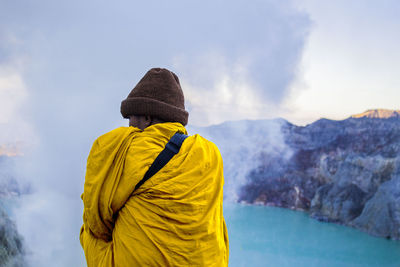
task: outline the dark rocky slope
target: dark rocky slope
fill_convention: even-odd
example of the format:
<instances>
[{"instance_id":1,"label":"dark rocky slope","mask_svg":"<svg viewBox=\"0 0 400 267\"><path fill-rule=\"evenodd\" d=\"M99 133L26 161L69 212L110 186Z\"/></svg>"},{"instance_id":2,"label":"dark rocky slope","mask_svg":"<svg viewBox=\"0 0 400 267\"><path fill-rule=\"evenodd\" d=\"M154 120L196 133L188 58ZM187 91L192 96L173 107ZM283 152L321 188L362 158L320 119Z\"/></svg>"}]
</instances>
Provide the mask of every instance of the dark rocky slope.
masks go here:
<instances>
[{"instance_id":1,"label":"dark rocky slope","mask_svg":"<svg viewBox=\"0 0 400 267\"><path fill-rule=\"evenodd\" d=\"M224 158L227 195L228 200L235 188L237 197L233 200L246 203L268 205L307 211L313 217L320 220L339 223L355 227L374 235L400 240L400 119L395 112L390 113L395 115L382 118L370 118L370 114L377 114L372 110L356 117L340 121L322 119L304 127L294 125L284 120L233 122L196 130L216 143L219 147ZM231 138L239 128L238 137ZM235 168L240 168L242 173L235 172ZM279 135L275 130L279 124Z\"/></svg>"},{"instance_id":2,"label":"dark rocky slope","mask_svg":"<svg viewBox=\"0 0 400 267\"><path fill-rule=\"evenodd\" d=\"M24 255L24 250L23 246L22 237L18 233L16 229L15 223L10 219L3 208L0 200L0 266L5 266L16 267L25 266Z\"/></svg>"},{"instance_id":3,"label":"dark rocky slope","mask_svg":"<svg viewBox=\"0 0 400 267\"><path fill-rule=\"evenodd\" d=\"M14 175L15 159L17 158L0 155L0 266L18 267L26 265L24 258L25 252L23 243L23 239L18 232L14 221L9 217L10 208L10 203L15 201L20 194L20 187Z\"/></svg>"}]
</instances>

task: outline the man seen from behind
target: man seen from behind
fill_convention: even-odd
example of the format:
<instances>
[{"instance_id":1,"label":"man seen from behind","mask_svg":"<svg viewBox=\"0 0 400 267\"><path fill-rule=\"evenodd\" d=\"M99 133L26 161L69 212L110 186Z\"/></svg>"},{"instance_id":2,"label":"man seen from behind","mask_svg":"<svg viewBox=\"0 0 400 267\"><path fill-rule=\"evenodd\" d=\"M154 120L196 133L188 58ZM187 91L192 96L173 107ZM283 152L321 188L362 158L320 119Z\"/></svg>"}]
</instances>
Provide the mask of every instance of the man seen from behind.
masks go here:
<instances>
[{"instance_id":1,"label":"man seen from behind","mask_svg":"<svg viewBox=\"0 0 400 267\"><path fill-rule=\"evenodd\" d=\"M88 157L84 188L82 196L84 207L83 224L80 234L80 241L83 248L88 266L228 266L229 249L227 230L223 214L223 187L224 181L222 159L217 147L213 143L198 135L187 136L186 126L189 116L184 106L184 98L178 77L168 69L154 68L147 72L121 104L122 117L129 119L129 127L121 127L99 137L94 143Z\"/></svg>"}]
</instances>

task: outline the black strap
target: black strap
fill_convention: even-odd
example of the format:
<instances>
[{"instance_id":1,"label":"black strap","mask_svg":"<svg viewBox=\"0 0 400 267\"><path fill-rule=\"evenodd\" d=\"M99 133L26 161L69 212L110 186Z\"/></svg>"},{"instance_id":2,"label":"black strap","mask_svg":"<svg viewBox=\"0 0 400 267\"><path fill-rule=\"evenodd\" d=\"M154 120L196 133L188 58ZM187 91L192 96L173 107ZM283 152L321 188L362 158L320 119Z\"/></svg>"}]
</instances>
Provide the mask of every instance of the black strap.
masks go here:
<instances>
[{"instance_id":1,"label":"black strap","mask_svg":"<svg viewBox=\"0 0 400 267\"><path fill-rule=\"evenodd\" d=\"M136 185L134 191L136 190L144 183L155 174L168 163L173 156L179 152L181 146L184 141L188 136L184 134L177 132L172 137L166 145L166 146L163 151L161 151L148 170L141 181Z\"/></svg>"}]
</instances>

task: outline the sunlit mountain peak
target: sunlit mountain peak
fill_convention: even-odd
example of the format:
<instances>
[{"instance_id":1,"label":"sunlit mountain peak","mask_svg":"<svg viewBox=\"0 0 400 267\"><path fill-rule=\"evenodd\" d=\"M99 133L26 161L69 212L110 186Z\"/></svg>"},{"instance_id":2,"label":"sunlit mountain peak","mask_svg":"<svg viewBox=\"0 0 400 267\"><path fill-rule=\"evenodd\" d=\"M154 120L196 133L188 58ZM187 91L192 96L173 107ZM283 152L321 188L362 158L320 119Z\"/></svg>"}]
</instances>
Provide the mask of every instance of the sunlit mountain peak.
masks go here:
<instances>
[{"instance_id":1,"label":"sunlit mountain peak","mask_svg":"<svg viewBox=\"0 0 400 267\"><path fill-rule=\"evenodd\" d=\"M365 118L363 117L370 118L379 118L383 119L392 118L400 118L400 110L379 109L371 109L362 113L353 115L350 117L355 118Z\"/></svg>"}]
</instances>

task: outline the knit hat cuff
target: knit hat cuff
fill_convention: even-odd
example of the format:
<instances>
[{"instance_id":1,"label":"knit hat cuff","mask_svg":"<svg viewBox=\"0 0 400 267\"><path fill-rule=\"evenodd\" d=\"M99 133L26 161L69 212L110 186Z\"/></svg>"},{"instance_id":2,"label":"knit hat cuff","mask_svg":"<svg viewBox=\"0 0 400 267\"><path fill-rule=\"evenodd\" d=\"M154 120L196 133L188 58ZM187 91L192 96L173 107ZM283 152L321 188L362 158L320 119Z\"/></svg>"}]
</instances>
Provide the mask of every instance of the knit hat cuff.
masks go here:
<instances>
[{"instance_id":1,"label":"knit hat cuff","mask_svg":"<svg viewBox=\"0 0 400 267\"><path fill-rule=\"evenodd\" d=\"M188 112L184 109L171 105L167 103L150 98L142 97L136 97L132 98L127 98L121 102L121 113L124 118L128 118L132 115L147 115L154 116L165 121L172 122L178 122L185 126L188 121Z\"/></svg>"}]
</instances>

